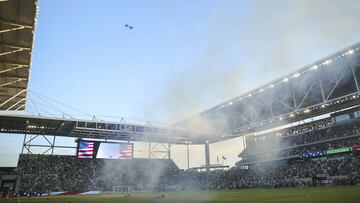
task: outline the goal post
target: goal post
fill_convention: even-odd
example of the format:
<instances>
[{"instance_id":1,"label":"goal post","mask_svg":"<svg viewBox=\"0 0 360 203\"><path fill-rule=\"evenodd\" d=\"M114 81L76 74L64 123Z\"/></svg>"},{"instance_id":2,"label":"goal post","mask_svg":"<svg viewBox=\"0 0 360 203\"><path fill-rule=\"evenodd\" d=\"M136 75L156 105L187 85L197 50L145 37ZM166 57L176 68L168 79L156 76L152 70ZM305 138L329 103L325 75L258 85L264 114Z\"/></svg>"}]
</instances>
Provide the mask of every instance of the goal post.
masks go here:
<instances>
[{"instance_id":1,"label":"goal post","mask_svg":"<svg viewBox=\"0 0 360 203\"><path fill-rule=\"evenodd\" d=\"M118 185L117 186L113 186L113 188L112 188L114 193L123 193L132 192L134 188L134 186Z\"/></svg>"}]
</instances>

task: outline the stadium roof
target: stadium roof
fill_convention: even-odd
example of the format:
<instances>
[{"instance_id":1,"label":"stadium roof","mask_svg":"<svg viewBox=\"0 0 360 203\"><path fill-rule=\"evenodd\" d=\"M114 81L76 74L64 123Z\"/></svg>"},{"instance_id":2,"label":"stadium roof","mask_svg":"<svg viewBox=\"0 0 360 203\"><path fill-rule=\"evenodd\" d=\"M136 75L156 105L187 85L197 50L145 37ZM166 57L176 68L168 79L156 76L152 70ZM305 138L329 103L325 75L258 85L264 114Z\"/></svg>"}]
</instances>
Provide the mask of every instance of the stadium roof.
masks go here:
<instances>
[{"instance_id":1,"label":"stadium roof","mask_svg":"<svg viewBox=\"0 0 360 203\"><path fill-rule=\"evenodd\" d=\"M116 122L108 122L96 120L81 120L70 118L56 118L40 116L24 115L14 112L4 111L0 116L0 133L48 135L55 135L69 137L133 141L143 141L184 144L203 144L207 142L213 143L254 132L265 130L310 118L331 113L360 105L360 43L354 45L322 59L280 79L267 84L247 93L223 103L181 123L168 127ZM192 128L194 123L202 128ZM213 129L207 129L205 125L211 125Z\"/></svg>"},{"instance_id":2,"label":"stadium roof","mask_svg":"<svg viewBox=\"0 0 360 203\"><path fill-rule=\"evenodd\" d=\"M36 23L37 4L37 0L11 0L9 1L0 1L0 110L25 110L26 106L26 100L31 61L31 53L33 48L35 21Z\"/></svg>"},{"instance_id":3,"label":"stadium roof","mask_svg":"<svg viewBox=\"0 0 360 203\"><path fill-rule=\"evenodd\" d=\"M360 42L329 56L325 57L294 72L237 97L222 103L193 117L169 127L149 126L140 124L118 123L93 120L80 120L64 118L56 118L15 114L7 114L11 111L25 110L34 37L34 30L36 22L37 0L13 0L9 1L0 1L0 113L3 109L6 114L0 114L0 134L1 133L55 135L72 137L140 141L201 144L207 142L215 142L243 135L248 133L260 131L318 116L360 105Z\"/></svg>"},{"instance_id":4,"label":"stadium roof","mask_svg":"<svg viewBox=\"0 0 360 203\"><path fill-rule=\"evenodd\" d=\"M318 116L330 113L355 106L360 104L360 90L359 86L360 78L360 42L321 59L294 72L239 96L231 99L175 125L179 126L196 129L197 125L193 125L193 123L205 123L224 136L242 135L247 133L256 132Z\"/></svg>"},{"instance_id":5,"label":"stadium roof","mask_svg":"<svg viewBox=\"0 0 360 203\"><path fill-rule=\"evenodd\" d=\"M177 144L202 144L207 141L212 142L216 142L223 138L219 136L207 134L203 134L202 132L191 131L180 127L158 126L139 124L120 122L110 122L95 120L85 120L66 118L48 117L17 114L12 112L0 112L0 133L17 134L42 135L47 135L68 137L97 139L131 141L136 141L155 142Z\"/></svg>"}]
</instances>

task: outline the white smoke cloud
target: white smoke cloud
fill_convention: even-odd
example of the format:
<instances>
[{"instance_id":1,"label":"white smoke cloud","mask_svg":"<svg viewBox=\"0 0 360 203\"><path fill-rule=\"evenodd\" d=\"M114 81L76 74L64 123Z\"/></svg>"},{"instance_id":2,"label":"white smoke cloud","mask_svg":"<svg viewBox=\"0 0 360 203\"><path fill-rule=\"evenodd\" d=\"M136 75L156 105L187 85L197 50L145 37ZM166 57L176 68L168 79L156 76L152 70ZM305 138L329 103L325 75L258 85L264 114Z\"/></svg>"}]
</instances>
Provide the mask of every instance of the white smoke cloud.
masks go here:
<instances>
[{"instance_id":1,"label":"white smoke cloud","mask_svg":"<svg viewBox=\"0 0 360 203\"><path fill-rule=\"evenodd\" d=\"M189 60L187 67L168 82L163 90L161 95L152 101L154 106L160 105L161 108L153 108L160 111L159 115L167 117L170 121L177 121L187 118L223 101L238 95L246 90L250 90L270 80L276 79L328 54L332 53L359 40L360 28L360 2L356 0L336 1L319 0L315 1L288 1L284 0L266 1L251 1L249 8L251 8L245 18L238 12L239 8L233 7L231 2L223 2L213 14L206 25L201 25L201 29L206 30L202 33L206 46L202 51L193 55ZM200 123L199 128L212 129L212 124L205 121L192 123L196 126ZM271 149L278 147L271 145ZM226 153L226 146L223 151Z\"/></svg>"},{"instance_id":2,"label":"white smoke cloud","mask_svg":"<svg viewBox=\"0 0 360 203\"><path fill-rule=\"evenodd\" d=\"M160 115L168 118L172 121L177 121L187 118L223 101L238 95L246 90L252 89L268 81L279 77L298 68L359 40L360 28L360 2L356 0L338 1L329 2L325 0L309 1L287 1L283 0L263 1L251 1L250 12L244 16L238 13L239 8L233 6L231 2L222 2L212 15L206 25L199 25L205 35L202 42L206 44L203 48L188 59L187 67L181 72L176 74L165 86L161 94L154 98L151 104L155 109L160 111Z\"/></svg>"}]
</instances>

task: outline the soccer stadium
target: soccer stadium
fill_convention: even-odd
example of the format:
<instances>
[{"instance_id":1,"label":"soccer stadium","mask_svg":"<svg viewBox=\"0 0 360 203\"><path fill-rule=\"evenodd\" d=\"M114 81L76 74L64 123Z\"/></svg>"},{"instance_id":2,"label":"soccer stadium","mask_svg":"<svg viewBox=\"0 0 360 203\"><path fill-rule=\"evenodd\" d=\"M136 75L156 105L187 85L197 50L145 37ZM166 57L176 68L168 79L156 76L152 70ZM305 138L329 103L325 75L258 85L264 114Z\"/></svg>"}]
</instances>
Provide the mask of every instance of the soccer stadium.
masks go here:
<instances>
[{"instance_id":1,"label":"soccer stadium","mask_svg":"<svg viewBox=\"0 0 360 203\"><path fill-rule=\"evenodd\" d=\"M50 202L67 203L96 202L295 202L360 202L360 43L343 44L333 52L325 50L321 56L306 65L300 58L301 67L287 72L283 70L273 78L258 85L250 84L250 90L227 98L221 96L222 102L198 112L194 111L185 118L166 124L147 121L132 120L122 117L109 117L90 114L34 90L35 83L44 90L79 100L79 105L106 112L109 98L98 98L96 91L101 90L120 93L120 100L131 96L129 87L115 87L110 79L93 83L100 89L82 86L82 80L93 77L100 78L102 73L111 78L112 72L81 73L83 78L77 78L75 82L54 90L47 78L53 72L39 73L38 66L46 62L47 58L38 58L42 48L46 54L53 45L59 50L63 45L69 53L78 59L80 65L86 63L81 53L71 50L85 45L80 43L69 48L59 39L62 34L81 42L80 36L91 35L81 29L72 13L79 13L78 19L89 19L89 26L100 30L107 26L106 21L96 25L91 21L106 15L99 10L98 17L92 17L92 9L102 10L97 4L88 5L83 1L77 5L71 1L54 2L42 0L6 0L0 2L0 134L1 139L0 162L0 202ZM145 44L150 34L137 34L144 28L125 22L118 27L130 41L131 35L146 35L141 43ZM62 16L60 20L75 27L72 34L63 27L64 33L52 32L48 35L42 34L46 30L55 29L58 25L48 20L55 15ZM90 63L106 64L101 56L111 54L105 50L97 50L95 54L100 57ZM63 78L54 70L54 75L64 81L76 74L75 65ZM108 32L92 33L104 40L113 39ZM359 9L360 5L344 1L346 9ZM57 13L46 10L53 2L61 12ZM63 66L60 58L49 56L52 62ZM118 79L125 81L134 72L127 72ZM43 37L57 40L43 46ZM116 10L104 11L117 20ZM203 86L200 92L212 91L212 86ZM235 148L233 159L225 151ZM90 37L91 46L102 43ZM140 57L133 62L142 64L141 51L137 51ZM95 102L83 100L89 93ZM178 102L173 102L171 108L176 110ZM167 51L160 51L166 61ZM107 8L116 7L111 0ZM196 95L187 99L195 103ZM182 95L180 89L172 93ZM220 59L215 56L209 62ZM221 79L224 84L231 80ZM310 48L304 55L312 53ZM179 95L175 100L182 102ZM108 107L115 112L115 108Z\"/></svg>"}]
</instances>

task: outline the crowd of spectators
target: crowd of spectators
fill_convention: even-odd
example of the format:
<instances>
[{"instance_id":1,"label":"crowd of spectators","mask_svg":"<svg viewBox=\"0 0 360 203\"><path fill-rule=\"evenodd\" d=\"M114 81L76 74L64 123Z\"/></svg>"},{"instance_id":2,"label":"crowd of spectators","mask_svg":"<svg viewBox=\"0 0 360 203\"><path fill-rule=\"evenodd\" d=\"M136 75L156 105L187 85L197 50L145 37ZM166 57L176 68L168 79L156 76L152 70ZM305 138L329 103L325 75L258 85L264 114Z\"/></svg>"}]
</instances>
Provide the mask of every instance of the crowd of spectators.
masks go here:
<instances>
[{"instance_id":1,"label":"crowd of spectators","mask_svg":"<svg viewBox=\"0 0 360 203\"><path fill-rule=\"evenodd\" d=\"M214 177L210 187L217 189L251 188L266 188L289 187L311 186L318 185L331 185L360 184L360 159L359 155L353 154L331 157L325 157L313 159L301 159L278 161L268 162L251 165L246 169L239 166L232 168L228 171L222 173L218 176Z\"/></svg>"},{"instance_id":2,"label":"crowd of spectators","mask_svg":"<svg viewBox=\"0 0 360 203\"><path fill-rule=\"evenodd\" d=\"M246 150L240 154L242 159L235 166L228 170L215 170L208 173L194 170L180 170L171 159L143 159L121 160L95 159L79 159L73 156L41 155L21 155L18 164L19 190L29 192L74 191L114 191L114 188L125 188L135 190L182 190L256 188L299 187L303 186L360 184L360 151L351 151L330 155L323 154L320 156L303 158L298 156L306 152L326 150L360 145L359 123L345 123L341 125L325 126L310 130L298 130L298 133L268 134L266 138L252 139L248 140Z\"/></svg>"},{"instance_id":3,"label":"crowd of spectators","mask_svg":"<svg viewBox=\"0 0 360 203\"><path fill-rule=\"evenodd\" d=\"M308 152L323 151L331 149L335 149L339 148L357 146L355 145L360 145L360 136L356 137L355 137L344 140L328 142L324 143L314 144L305 146L283 149L274 149L270 151L260 152L254 152L254 153L243 156L240 162L248 163L255 162L270 160L296 158L305 153Z\"/></svg>"},{"instance_id":4,"label":"crowd of spectators","mask_svg":"<svg viewBox=\"0 0 360 203\"><path fill-rule=\"evenodd\" d=\"M0 197L5 196L9 194L8 192L14 190L14 187L16 183L17 172L17 168L15 167L0 167Z\"/></svg>"},{"instance_id":5,"label":"crowd of spectators","mask_svg":"<svg viewBox=\"0 0 360 203\"><path fill-rule=\"evenodd\" d=\"M16 175L17 173L17 168L15 167L0 167L0 177L3 175Z\"/></svg>"},{"instance_id":6,"label":"crowd of spectators","mask_svg":"<svg viewBox=\"0 0 360 203\"><path fill-rule=\"evenodd\" d=\"M74 156L40 155L20 155L18 166L20 182L20 191L34 192L69 191L89 191L93 190L102 191L112 191L116 188L131 188L137 190L163 189L170 185L174 184L177 178L176 174L179 169L173 161L169 159L157 159L159 160L149 159L117 160L101 159L79 159Z\"/></svg>"},{"instance_id":7,"label":"crowd of spectators","mask_svg":"<svg viewBox=\"0 0 360 203\"><path fill-rule=\"evenodd\" d=\"M345 147L349 147L360 144L360 123L355 121L353 122L349 122L342 125L336 125L323 127L308 131L302 131L296 134L291 133L291 134L286 133L280 134L276 132L259 136L247 137L247 147L239 156L243 162L252 162L262 160L285 158L291 158L302 154L308 151L318 151L338 148Z\"/></svg>"},{"instance_id":8,"label":"crowd of spectators","mask_svg":"<svg viewBox=\"0 0 360 203\"><path fill-rule=\"evenodd\" d=\"M243 165L238 165L228 170L215 170L208 173L194 170L179 170L171 160L148 160L144 159L127 161L128 160L80 160L70 156L49 156L23 155L19 163L20 191L33 192L70 191L87 191L91 190L108 191L114 191L114 187L123 186L131 186L132 190L158 190L162 191L177 190L227 189L250 188L262 188L295 187L321 185L331 185L360 184L360 154L352 153L338 155L311 159L296 159L265 162L245 166Z\"/></svg>"}]
</instances>

